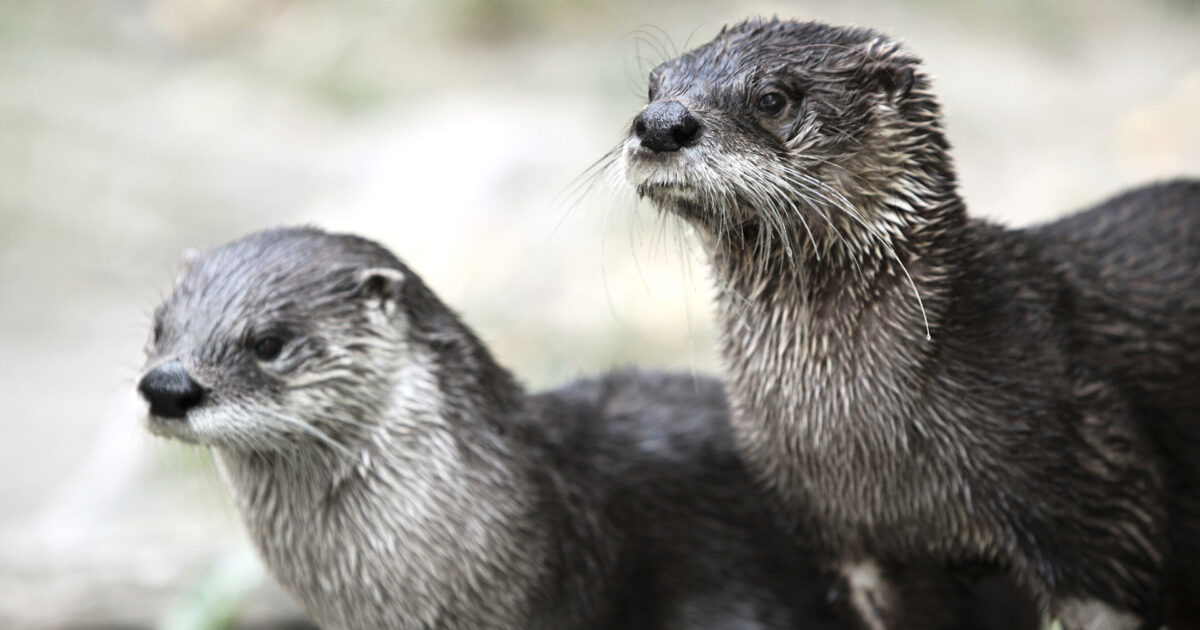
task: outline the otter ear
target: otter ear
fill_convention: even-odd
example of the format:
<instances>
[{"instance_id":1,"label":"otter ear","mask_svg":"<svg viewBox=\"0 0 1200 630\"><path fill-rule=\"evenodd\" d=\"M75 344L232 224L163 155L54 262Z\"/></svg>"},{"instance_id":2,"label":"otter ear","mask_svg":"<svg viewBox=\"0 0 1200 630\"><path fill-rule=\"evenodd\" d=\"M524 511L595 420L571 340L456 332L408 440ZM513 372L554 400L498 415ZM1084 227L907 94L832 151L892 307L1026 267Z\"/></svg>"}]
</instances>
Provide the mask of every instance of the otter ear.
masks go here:
<instances>
[{"instance_id":1,"label":"otter ear","mask_svg":"<svg viewBox=\"0 0 1200 630\"><path fill-rule=\"evenodd\" d=\"M358 283L360 294L369 301L377 301L385 307L396 302L400 295L399 291L405 279L404 273L397 269L386 267L374 267L361 270L357 273L356 279Z\"/></svg>"},{"instance_id":2,"label":"otter ear","mask_svg":"<svg viewBox=\"0 0 1200 630\"><path fill-rule=\"evenodd\" d=\"M915 82L915 72L911 65L894 60L868 61L865 67L866 75L872 83L891 96L893 102L901 100L908 96Z\"/></svg>"},{"instance_id":3,"label":"otter ear","mask_svg":"<svg viewBox=\"0 0 1200 630\"><path fill-rule=\"evenodd\" d=\"M176 285L181 284L191 268L201 256L201 251L194 248L186 248L182 254L182 264L176 275L175 282Z\"/></svg>"}]
</instances>

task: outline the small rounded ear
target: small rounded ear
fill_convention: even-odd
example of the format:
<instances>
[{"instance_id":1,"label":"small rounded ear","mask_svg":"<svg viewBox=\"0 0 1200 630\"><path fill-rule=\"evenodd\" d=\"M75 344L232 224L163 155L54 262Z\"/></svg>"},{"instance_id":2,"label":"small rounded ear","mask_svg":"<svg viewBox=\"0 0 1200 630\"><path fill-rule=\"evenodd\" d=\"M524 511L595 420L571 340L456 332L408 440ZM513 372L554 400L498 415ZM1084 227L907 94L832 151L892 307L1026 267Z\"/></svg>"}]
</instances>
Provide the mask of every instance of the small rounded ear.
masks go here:
<instances>
[{"instance_id":1,"label":"small rounded ear","mask_svg":"<svg viewBox=\"0 0 1200 630\"><path fill-rule=\"evenodd\" d=\"M404 273L397 269L385 267L374 267L361 270L356 274L361 293L365 298L377 300L384 304L393 303L399 298L399 290L405 279Z\"/></svg>"},{"instance_id":2,"label":"small rounded ear","mask_svg":"<svg viewBox=\"0 0 1200 630\"><path fill-rule=\"evenodd\" d=\"M186 248L182 253L182 263L175 277L175 284L177 285L181 283L187 275L192 266L198 261L202 254L201 250L194 248Z\"/></svg>"},{"instance_id":3,"label":"small rounded ear","mask_svg":"<svg viewBox=\"0 0 1200 630\"><path fill-rule=\"evenodd\" d=\"M894 101L905 98L911 90L915 81L915 73L911 65L893 60L883 60L881 61L871 61L866 64L865 69L869 79L890 95Z\"/></svg>"}]
</instances>

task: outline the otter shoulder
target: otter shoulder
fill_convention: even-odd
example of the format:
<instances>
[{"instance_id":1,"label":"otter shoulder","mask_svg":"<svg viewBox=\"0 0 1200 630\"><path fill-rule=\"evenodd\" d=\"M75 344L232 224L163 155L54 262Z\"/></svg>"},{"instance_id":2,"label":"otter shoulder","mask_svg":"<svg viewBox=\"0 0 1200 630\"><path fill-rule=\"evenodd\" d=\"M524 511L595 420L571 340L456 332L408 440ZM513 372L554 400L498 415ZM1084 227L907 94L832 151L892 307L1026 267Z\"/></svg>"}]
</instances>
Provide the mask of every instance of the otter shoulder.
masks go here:
<instances>
[{"instance_id":1,"label":"otter shoulder","mask_svg":"<svg viewBox=\"0 0 1200 630\"><path fill-rule=\"evenodd\" d=\"M557 389L540 394L536 399L554 411L544 415L542 430L553 448L588 459L594 464L608 469L644 466L663 466L663 462L705 466L727 459L736 460L736 450L729 424L729 410L722 385L716 378L686 374L655 372L628 369L575 381Z\"/></svg>"}]
</instances>

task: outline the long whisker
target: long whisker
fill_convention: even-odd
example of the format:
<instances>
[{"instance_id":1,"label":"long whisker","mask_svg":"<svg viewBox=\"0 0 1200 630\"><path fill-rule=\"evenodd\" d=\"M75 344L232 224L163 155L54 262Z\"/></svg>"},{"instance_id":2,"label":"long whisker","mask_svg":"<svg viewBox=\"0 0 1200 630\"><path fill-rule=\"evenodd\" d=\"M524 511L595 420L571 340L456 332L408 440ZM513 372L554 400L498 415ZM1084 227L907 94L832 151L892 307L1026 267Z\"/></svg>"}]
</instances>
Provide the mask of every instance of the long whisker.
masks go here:
<instances>
[{"instance_id":1,"label":"long whisker","mask_svg":"<svg viewBox=\"0 0 1200 630\"><path fill-rule=\"evenodd\" d=\"M316 438L320 441L336 451L347 457L353 457L353 455L347 447L334 439L324 432L303 421L298 420L280 412L271 411L266 413L269 418L308 435Z\"/></svg>"},{"instance_id":2,"label":"long whisker","mask_svg":"<svg viewBox=\"0 0 1200 630\"><path fill-rule=\"evenodd\" d=\"M607 179L611 181L612 175L611 171L617 163L624 145L623 141L614 146L598 159L593 162L561 189L552 199L551 204L560 208L558 217L550 233L552 237L561 227L568 216L578 209L582 202L599 183Z\"/></svg>"},{"instance_id":3,"label":"long whisker","mask_svg":"<svg viewBox=\"0 0 1200 630\"><path fill-rule=\"evenodd\" d=\"M839 241L849 250L853 249L848 238L832 219L821 208L821 204L814 200L809 195L815 196L820 200L833 205L833 201L820 191L812 188L804 178L804 174L790 168L786 168L782 176L800 192L799 199L814 212L825 221ZM849 257L861 277L865 277L865 273L857 256L850 255ZM796 213L803 214L798 208Z\"/></svg>"},{"instance_id":4,"label":"long whisker","mask_svg":"<svg viewBox=\"0 0 1200 630\"><path fill-rule=\"evenodd\" d=\"M932 339L930 326L926 310L923 304L923 300L916 284L909 271L900 258L890 241L871 228L869 224L843 194L827 184L809 176L805 175L807 179L819 185L824 189L830 191L839 201L834 207L841 209L861 226L867 234L875 239L880 245L899 266L904 274L917 300L924 324L927 342Z\"/></svg>"}]
</instances>

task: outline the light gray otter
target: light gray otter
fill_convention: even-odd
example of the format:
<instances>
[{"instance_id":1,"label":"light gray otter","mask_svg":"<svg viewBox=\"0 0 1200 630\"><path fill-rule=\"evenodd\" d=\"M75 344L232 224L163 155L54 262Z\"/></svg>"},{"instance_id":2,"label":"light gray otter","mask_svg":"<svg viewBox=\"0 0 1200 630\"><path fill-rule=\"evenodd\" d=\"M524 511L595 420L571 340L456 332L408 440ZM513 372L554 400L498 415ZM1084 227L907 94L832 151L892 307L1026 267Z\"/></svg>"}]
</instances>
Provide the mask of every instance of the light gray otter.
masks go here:
<instances>
[{"instance_id":1,"label":"light gray otter","mask_svg":"<svg viewBox=\"0 0 1200 630\"><path fill-rule=\"evenodd\" d=\"M805 546L792 536L740 460L729 427L728 409L720 382L710 378L626 371L576 382L544 394L529 395L415 273L382 247L365 239L304 228L265 230L194 257L156 313L139 390L149 404L147 427L157 434L211 447L252 539L273 575L326 628L701 629L862 628L844 601L829 601L835 589ZM929 606L909 613L930 628L1007 628L1027 622L1020 611L1006 610L1003 590L977 597L970 583L923 578L918 569L892 568L909 596ZM1002 615L976 623L976 600Z\"/></svg>"},{"instance_id":2,"label":"light gray otter","mask_svg":"<svg viewBox=\"0 0 1200 630\"><path fill-rule=\"evenodd\" d=\"M1180 181L1145 187L1073 217L1042 227L1012 231L967 216L956 182L939 106L918 58L895 41L872 30L776 20L750 20L724 29L713 41L658 66L650 74L649 103L635 119L617 161L640 195L695 227L715 275L720 349L728 381L735 436L750 464L828 551L842 557L985 563L1002 568L1025 584L1066 629L1158 628L1165 611L1173 628L1200 626L1200 247L1200 181Z\"/></svg>"}]
</instances>

